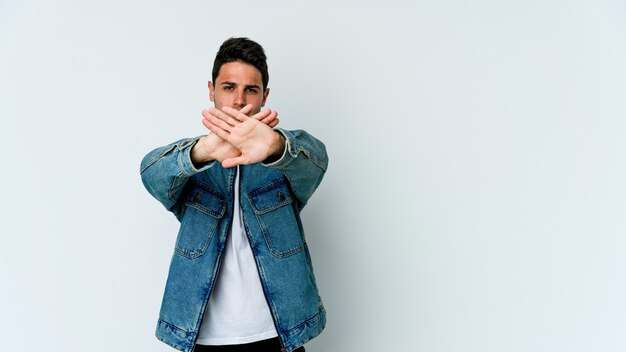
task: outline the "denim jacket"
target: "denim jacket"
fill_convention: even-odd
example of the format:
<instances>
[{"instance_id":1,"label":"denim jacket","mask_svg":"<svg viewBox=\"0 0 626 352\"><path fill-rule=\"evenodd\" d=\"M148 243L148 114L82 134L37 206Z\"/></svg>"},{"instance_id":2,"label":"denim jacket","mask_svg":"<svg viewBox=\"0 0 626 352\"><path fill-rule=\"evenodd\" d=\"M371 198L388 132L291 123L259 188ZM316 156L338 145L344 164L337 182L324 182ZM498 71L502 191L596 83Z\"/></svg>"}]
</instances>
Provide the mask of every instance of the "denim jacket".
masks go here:
<instances>
[{"instance_id":1,"label":"denim jacket","mask_svg":"<svg viewBox=\"0 0 626 352\"><path fill-rule=\"evenodd\" d=\"M328 161L324 144L302 130L291 131L275 129L286 138L286 147L281 158L271 164L259 163L240 166L240 202L244 226L258 269L263 290L284 350L292 351L321 333L326 323L325 311L317 287L300 217L300 212L322 180ZM157 338L175 348L187 352L193 350L206 307L217 275L233 215L235 168L224 169L219 162L214 161L195 167L190 158L190 150L200 137L184 139L152 151L145 156L141 164L141 176L146 189L181 221L170 266L156 331Z\"/></svg>"}]
</instances>

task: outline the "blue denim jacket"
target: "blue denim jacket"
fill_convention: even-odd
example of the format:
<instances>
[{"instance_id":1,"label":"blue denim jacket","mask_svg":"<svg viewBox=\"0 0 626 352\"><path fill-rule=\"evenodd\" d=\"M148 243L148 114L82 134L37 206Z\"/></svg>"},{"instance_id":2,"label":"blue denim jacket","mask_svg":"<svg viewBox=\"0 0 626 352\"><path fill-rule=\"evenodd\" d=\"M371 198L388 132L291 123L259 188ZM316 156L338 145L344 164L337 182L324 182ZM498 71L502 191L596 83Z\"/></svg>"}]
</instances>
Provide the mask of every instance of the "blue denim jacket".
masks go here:
<instances>
[{"instance_id":1,"label":"blue denim jacket","mask_svg":"<svg viewBox=\"0 0 626 352\"><path fill-rule=\"evenodd\" d=\"M324 144L307 133L299 130L291 131L277 129L286 139L285 151L280 159L270 164L260 163L240 166L240 202L244 225L258 269L263 290L285 351L292 351L321 333L326 323L325 311L316 284L300 217L300 212L322 180L328 161ZM193 350L205 309L217 275L233 215L235 168L225 169L217 162L213 161L196 168L190 158L190 150L200 137L184 139L152 151L145 156L141 164L142 181L149 192L178 218L181 224L171 262L156 331L157 338L179 350L188 352Z\"/></svg>"}]
</instances>

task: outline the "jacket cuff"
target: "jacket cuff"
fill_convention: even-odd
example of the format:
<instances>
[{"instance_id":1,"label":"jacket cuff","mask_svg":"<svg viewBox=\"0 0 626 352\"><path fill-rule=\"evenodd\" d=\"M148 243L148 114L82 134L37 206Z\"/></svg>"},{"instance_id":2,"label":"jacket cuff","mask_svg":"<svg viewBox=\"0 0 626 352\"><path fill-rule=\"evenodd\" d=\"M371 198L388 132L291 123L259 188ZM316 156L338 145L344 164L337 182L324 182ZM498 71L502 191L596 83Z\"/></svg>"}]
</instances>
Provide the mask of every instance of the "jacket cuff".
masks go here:
<instances>
[{"instance_id":1,"label":"jacket cuff","mask_svg":"<svg viewBox=\"0 0 626 352\"><path fill-rule=\"evenodd\" d=\"M183 175L188 177L200 172L204 171L210 168L215 164L215 160L205 163L197 165L201 167L197 168L194 164L191 159L190 153L192 148L198 141L202 136L197 136L197 137L182 141L178 147L179 149L178 160L178 164Z\"/></svg>"},{"instance_id":2,"label":"jacket cuff","mask_svg":"<svg viewBox=\"0 0 626 352\"><path fill-rule=\"evenodd\" d=\"M296 144L295 138L290 135L289 131L284 130L280 128L276 128L275 131L281 134L285 139L285 147L281 156L278 160L268 163L262 162L262 165L267 167L282 168L292 162L297 156L299 151Z\"/></svg>"}]
</instances>

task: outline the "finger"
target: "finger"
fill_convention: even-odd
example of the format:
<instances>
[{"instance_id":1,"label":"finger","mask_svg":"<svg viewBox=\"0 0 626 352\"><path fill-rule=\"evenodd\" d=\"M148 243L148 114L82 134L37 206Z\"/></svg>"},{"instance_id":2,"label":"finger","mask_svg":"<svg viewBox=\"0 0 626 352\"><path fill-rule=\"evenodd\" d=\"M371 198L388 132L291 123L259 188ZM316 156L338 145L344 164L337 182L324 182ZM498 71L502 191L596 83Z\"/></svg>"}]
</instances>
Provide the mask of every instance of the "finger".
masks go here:
<instances>
[{"instance_id":1,"label":"finger","mask_svg":"<svg viewBox=\"0 0 626 352\"><path fill-rule=\"evenodd\" d=\"M212 123L207 119L205 118L202 122L204 126L214 133L219 137L223 139L223 140L227 140L230 134L229 132Z\"/></svg>"},{"instance_id":2,"label":"finger","mask_svg":"<svg viewBox=\"0 0 626 352\"><path fill-rule=\"evenodd\" d=\"M207 121L212 124L229 133L234 127L230 125L222 120L212 115L207 116L209 117L205 117L205 121Z\"/></svg>"},{"instance_id":3,"label":"finger","mask_svg":"<svg viewBox=\"0 0 626 352\"><path fill-rule=\"evenodd\" d=\"M246 115L248 115L252 110L253 105L251 104L249 104L247 105L239 111L242 113Z\"/></svg>"},{"instance_id":4,"label":"finger","mask_svg":"<svg viewBox=\"0 0 626 352\"><path fill-rule=\"evenodd\" d=\"M235 119L231 116L218 109L212 108L208 110L208 116L205 115L205 118L209 118L212 117L221 121L229 126L231 128L227 128L215 122L214 123L223 128L229 130L241 122Z\"/></svg>"},{"instance_id":5,"label":"finger","mask_svg":"<svg viewBox=\"0 0 626 352\"><path fill-rule=\"evenodd\" d=\"M216 112L212 112L213 110L220 111L213 108L210 108L212 109L202 111L202 114L205 119L209 119L211 116L215 117L220 118ZM223 120L227 120L229 118L225 117L224 116ZM235 127L231 125L233 124L228 124L232 127Z\"/></svg>"},{"instance_id":6,"label":"finger","mask_svg":"<svg viewBox=\"0 0 626 352\"><path fill-rule=\"evenodd\" d=\"M210 122L206 119L202 119L202 121L201 121L204 126L211 132L209 128ZM219 136L217 133L212 133L215 135L221 139L224 139L220 137ZM216 126L215 128L217 128Z\"/></svg>"},{"instance_id":7,"label":"finger","mask_svg":"<svg viewBox=\"0 0 626 352\"><path fill-rule=\"evenodd\" d=\"M261 122L262 122L269 125L273 120L277 118L278 114L276 111L272 111L269 115L261 120Z\"/></svg>"},{"instance_id":8,"label":"finger","mask_svg":"<svg viewBox=\"0 0 626 352\"><path fill-rule=\"evenodd\" d=\"M275 118L267 118L262 121L261 122L269 126L275 126L277 123L278 119L274 117Z\"/></svg>"},{"instance_id":9,"label":"finger","mask_svg":"<svg viewBox=\"0 0 626 352\"><path fill-rule=\"evenodd\" d=\"M277 118L275 119L269 123L268 122L268 126L272 128L278 125L279 121L279 119Z\"/></svg>"},{"instance_id":10,"label":"finger","mask_svg":"<svg viewBox=\"0 0 626 352\"><path fill-rule=\"evenodd\" d=\"M273 112L269 109L264 109L266 110L261 111L256 114L251 116L251 117L260 121L264 119L264 118L268 116Z\"/></svg>"},{"instance_id":11,"label":"finger","mask_svg":"<svg viewBox=\"0 0 626 352\"><path fill-rule=\"evenodd\" d=\"M246 158L243 156L238 156L240 157L230 158L226 159L222 161L222 166L225 168L230 168L239 165L245 164L246 162Z\"/></svg>"},{"instance_id":12,"label":"finger","mask_svg":"<svg viewBox=\"0 0 626 352\"><path fill-rule=\"evenodd\" d=\"M223 106L225 107L222 107L222 112L227 114L228 115L241 122L242 122L249 118L247 115L233 108L227 106Z\"/></svg>"}]
</instances>

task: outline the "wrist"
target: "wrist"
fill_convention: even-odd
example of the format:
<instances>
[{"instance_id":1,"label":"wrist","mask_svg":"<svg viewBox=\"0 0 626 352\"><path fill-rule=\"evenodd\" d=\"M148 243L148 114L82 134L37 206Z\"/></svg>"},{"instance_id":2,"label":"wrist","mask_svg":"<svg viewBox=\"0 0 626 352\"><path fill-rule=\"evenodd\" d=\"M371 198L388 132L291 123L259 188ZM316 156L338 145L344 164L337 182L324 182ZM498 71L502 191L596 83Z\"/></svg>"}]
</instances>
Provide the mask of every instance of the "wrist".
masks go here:
<instances>
[{"instance_id":1,"label":"wrist","mask_svg":"<svg viewBox=\"0 0 626 352\"><path fill-rule=\"evenodd\" d=\"M275 141L273 144L273 151L271 155L272 156L276 158L280 158L284 152L285 146L285 138L282 133L275 131L274 130Z\"/></svg>"},{"instance_id":2,"label":"wrist","mask_svg":"<svg viewBox=\"0 0 626 352\"><path fill-rule=\"evenodd\" d=\"M270 152L264 163L271 163L281 158L284 152L285 146L286 141L284 136L280 132L274 131L273 139L270 145Z\"/></svg>"},{"instance_id":3,"label":"wrist","mask_svg":"<svg viewBox=\"0 0 626 352\"><path fill-rule=\"evenodd\" d=\"M215 159L210 155L206 147L207 136L202 136L192 147L190 154L191 161L196 165L206 163Z\"/></svg>"}]
</instances>

